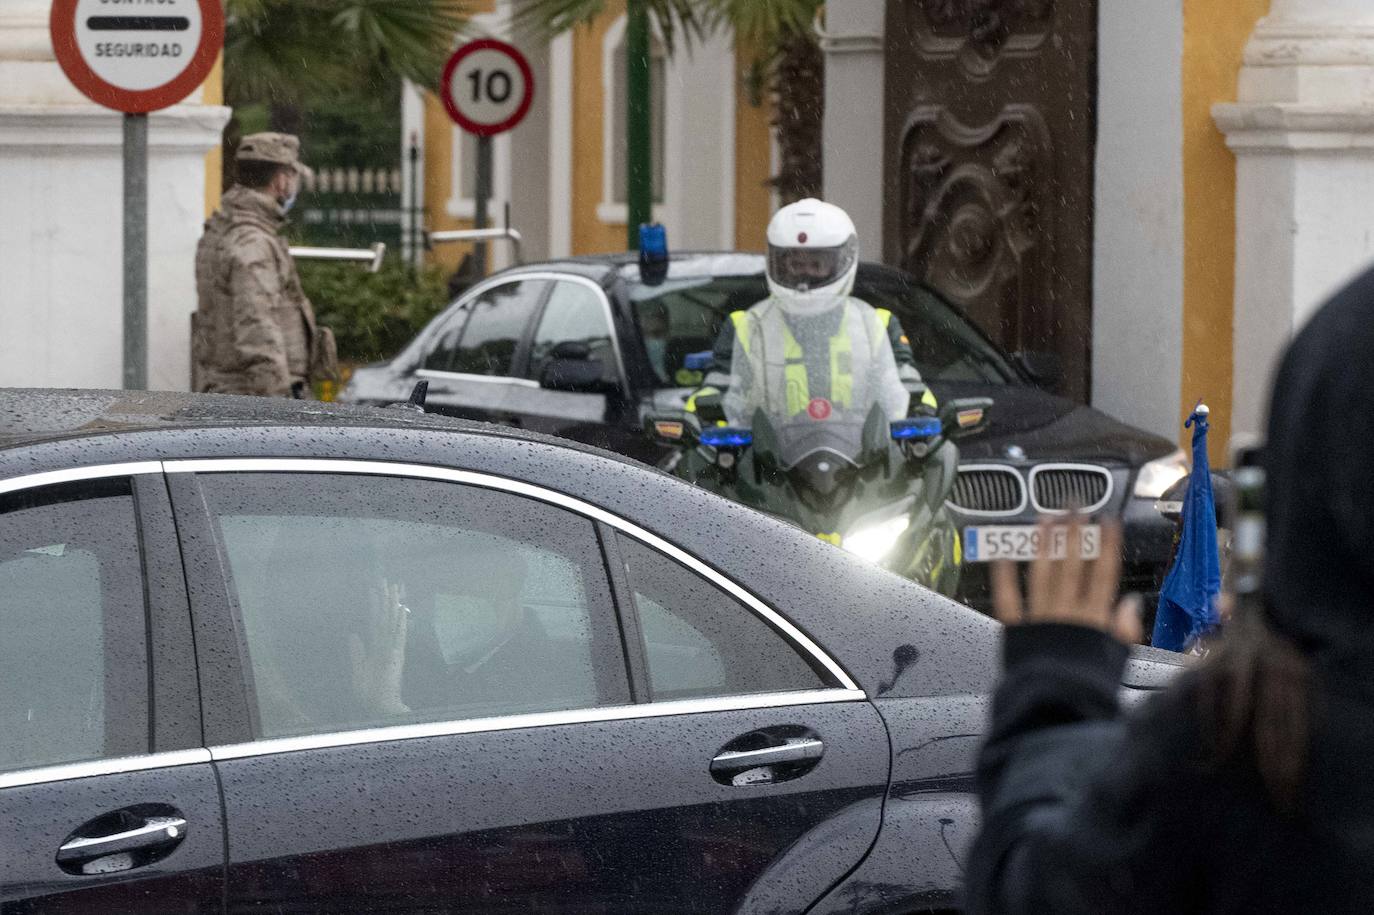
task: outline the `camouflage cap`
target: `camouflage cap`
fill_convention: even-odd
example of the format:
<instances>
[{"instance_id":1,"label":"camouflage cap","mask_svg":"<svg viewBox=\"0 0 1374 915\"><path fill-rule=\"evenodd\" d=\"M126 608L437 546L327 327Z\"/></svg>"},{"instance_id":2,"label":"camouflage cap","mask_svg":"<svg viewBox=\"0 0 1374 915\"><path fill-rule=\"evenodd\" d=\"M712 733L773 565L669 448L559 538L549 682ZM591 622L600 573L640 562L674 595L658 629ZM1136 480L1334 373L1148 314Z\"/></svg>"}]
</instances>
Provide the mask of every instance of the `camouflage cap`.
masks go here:
<instances>
[{"instance_id":1,"label":"camouflage cap","mask_svg":"<svg viewBox=\"0 0 1374 915\"><path fill-rule=\"evenodd\" d=\"M261 132L244 137L240 142L236 154L237 161L258 161L292 166L301 174L308 174L310 170L299 161L300 142L297 137L289 134L272 132Z\"/></svg>"}]
</instances>

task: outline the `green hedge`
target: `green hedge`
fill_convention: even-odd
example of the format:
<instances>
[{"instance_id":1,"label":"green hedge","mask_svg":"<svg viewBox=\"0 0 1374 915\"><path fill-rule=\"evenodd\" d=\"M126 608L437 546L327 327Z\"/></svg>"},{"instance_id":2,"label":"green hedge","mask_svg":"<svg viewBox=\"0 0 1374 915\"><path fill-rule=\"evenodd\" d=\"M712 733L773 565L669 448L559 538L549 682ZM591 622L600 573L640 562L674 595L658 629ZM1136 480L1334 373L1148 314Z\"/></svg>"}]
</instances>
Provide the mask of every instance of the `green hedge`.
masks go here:
<instances>
[{"instance_id":1,"label":"green hedge","mask_svg":"<svg viewBox=\"0 0 1374 915\"><path fill-rule=\"evenodd\" d=\"M415 270L393 261L386 262L378 273L373 274L356 264L301 261L298 267L304 289L314 306L319 322L332 328L337 339L340 360L344 363L364 363L392 357L448 304L446 275L442 268L430 267Z\"/></svg>"}]
</instances>

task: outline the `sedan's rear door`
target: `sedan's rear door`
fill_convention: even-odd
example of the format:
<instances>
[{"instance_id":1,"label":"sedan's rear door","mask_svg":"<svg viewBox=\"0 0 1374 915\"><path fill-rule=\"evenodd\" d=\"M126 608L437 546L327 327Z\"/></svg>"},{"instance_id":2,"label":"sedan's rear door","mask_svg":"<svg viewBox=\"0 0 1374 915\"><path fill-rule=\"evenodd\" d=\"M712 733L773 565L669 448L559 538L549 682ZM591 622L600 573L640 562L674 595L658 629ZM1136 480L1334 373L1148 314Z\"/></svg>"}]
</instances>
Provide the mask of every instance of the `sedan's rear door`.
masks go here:
<instances>
[{"instance_id":1,"label":"sedan's rear door","mask_svg":"<svg viewBox=\"0 0 1374 915\"><path fill-rule=\"evenodd\" d=\"M166 489L157 462L51 473L0 481L0 725L6 738L0 744L0 907L5 912L221 912L225 858L220 799L208 752L201 745L199 706L187 600Z\"/></svg>"},{"instance_id":2,"label":"sedan's rear door","mask_svg":"<svg viewBox=\"0 0 1374 915\"><path fill-rule=\"evenodd\" d=\"M842 671L801 634L694 560L583 503L528 483L438 468L354 461L169 462L190 576L206 683L206 717L228 814L230 910L312 911L539 912L796 911L820 896L860 860L877 833L889 765L888 740L877 713Z\"/></svg>"}]
</instances>

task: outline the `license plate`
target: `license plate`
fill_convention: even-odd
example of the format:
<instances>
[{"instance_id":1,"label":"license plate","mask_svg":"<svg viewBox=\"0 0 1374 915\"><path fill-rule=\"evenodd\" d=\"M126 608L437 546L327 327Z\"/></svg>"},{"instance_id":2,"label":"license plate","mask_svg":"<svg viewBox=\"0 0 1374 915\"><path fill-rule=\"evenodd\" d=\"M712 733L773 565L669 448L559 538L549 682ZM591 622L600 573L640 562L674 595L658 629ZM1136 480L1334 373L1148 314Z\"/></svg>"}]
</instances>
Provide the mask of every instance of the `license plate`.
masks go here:
<instances>
[{"instance_id":1,"label":"license plate","mask_svg":"<svg viewBox=\"0 0 1374 915\"><path fill-rule=\"evenodd\" d=\"M1034 526L988 526L968 527L963 531L964 561L972 563L1003 560L1018 561L1031 561L1039 556L1042 536L1041 528ZM1085 525L1080 530L1080 555L1086 559L1097 559L1101 548L1101 527L1097 525ZM1049 557L1056 560L1065 558L1068 553L1068 529L1063 527L1052 528L1052 539L1049 545Z\"/></svg>"}]
</instances>

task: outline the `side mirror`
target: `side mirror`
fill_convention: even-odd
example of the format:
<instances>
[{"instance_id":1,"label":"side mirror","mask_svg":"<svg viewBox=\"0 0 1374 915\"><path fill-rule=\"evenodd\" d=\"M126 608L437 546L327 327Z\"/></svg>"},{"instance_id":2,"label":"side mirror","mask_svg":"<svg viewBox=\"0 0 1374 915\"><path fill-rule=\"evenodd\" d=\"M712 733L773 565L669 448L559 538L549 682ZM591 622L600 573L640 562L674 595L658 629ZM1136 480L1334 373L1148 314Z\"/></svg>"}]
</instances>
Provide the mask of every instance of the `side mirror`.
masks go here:
<instances>
[{"instance_id":1,"label":"side mirror","mask_svg":"<svg viewBox=\"0 0 1374 915\"><path fill-rule=\"evenodd\" d=\"M1045 352L1021 352L1016 354L1015 359L1037 385L1048 388L1056 387L1063 379L1063 366L1062 359L1057 354Z\"/></svg>"},{"instance_id":2,"label":"side mirror","mask_svg":"<svg viewBox=\"0 0 1374 915\"><path fill-rule=\"evenodd\" d=\"M550 358L554 360L587 361L591 359L591 348L586 342L569 340L556 344L550 353Z\"/></svg>"},{"instance_id":3,"label":"side mirror","mask_svg":"<svg viewBox=\"0 0 1374 915\"><path fill-rule=\"evenodd\" d=\"M949 401L941 406L939 414L946 436L951 439L965 438L985 431L990 423L990 415L993 404L992 398L962 398Z\"/></svg>"},{"instance_id":4,"label":"side mirror","mask_svg":"<svg viewBox=\"0 0 1374 915\"><path fill-rule=\"evenodd\" d=\"M612 387L604 380L605 372L603 364L599 359L592 359L585 355L581 359L553 357L545 366L540 376L540 387L552 390L583 393L605 393ZM582 345L585 349L585 344L561 344L554 351L566 345Z\"/></svg>"}]
</instances>

